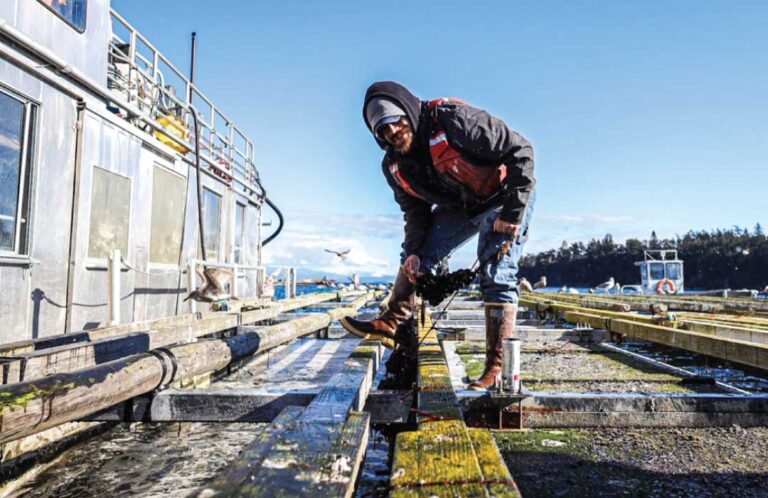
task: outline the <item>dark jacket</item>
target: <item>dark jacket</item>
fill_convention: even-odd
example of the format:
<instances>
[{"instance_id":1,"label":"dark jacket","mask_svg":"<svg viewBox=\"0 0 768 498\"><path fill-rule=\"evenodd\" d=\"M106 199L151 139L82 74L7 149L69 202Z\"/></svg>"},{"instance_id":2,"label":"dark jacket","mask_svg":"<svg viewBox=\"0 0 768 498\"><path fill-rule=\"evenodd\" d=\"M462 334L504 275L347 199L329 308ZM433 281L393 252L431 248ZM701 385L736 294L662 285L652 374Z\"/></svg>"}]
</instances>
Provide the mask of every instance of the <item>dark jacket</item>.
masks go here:
<instances>
[{"instance_id":1,"label":"dark jacket","mask_svg":"<svg viewBox=\"0 0 768 498\"><path fill-rule=\"evenodd\" d=\"M393 82L378 82L369 87L364 100L363 115L366 125L370 127L365 117L365 107L373 97L384 97L390 99L404 109L414 131L414 144L406 156L401 155L385 142L374 136L378 144L386 151L382 164L382 170L404 214L405 222L405 237L403 248L407 255L420 253L431 220L432 206L437 205L451 206L471 214L478 214L489 207L502 206L500 219L517 225L522 222L524 209L535 185L532 146L525 138L508 128L503 121L471 106L451 103L441 104L432 112L428 107L428 103L417 98L401 85ZM507 165L507 174L498 192L480 200L466 187L444 175L439 175L434 168L429 149L430 134L437 125L445 131L449 144L474 164L496 168L500 164ZM401 188L390 172L389 165L397 161L400 173L421 199L411 196Z\"/></svg>"}]
</instances>

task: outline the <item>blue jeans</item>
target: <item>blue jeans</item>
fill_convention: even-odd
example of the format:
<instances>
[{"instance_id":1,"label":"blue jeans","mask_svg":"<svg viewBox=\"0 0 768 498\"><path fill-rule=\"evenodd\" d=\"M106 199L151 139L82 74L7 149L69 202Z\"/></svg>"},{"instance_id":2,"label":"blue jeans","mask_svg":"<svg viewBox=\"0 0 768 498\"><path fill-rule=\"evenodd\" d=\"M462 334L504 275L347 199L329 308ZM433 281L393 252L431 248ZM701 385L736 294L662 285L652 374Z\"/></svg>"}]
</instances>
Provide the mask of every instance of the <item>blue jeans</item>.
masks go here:
<instances>
[{"instance_id":1,"label":"blue jeans","mask_svg":"<svg viewBox=\"0 0 768 498\"><path fill-rule=\"evenodd\" d=\"M493 232L493 225L502 207L491 208L473 217L455 209L439 206L433 212L433 216L421 254L421 271L433 271L439 263L452 254L473 236L479 233L477 254L480 265L478 275L484 301L490 303L518 303L519 293L517 276L518 266L529 231L529 226L535 204L535 190L530 196L519 232L514 241L500 260L498 256L503 244L509 240L509 236Z\"/></svg>"}]
</instances>

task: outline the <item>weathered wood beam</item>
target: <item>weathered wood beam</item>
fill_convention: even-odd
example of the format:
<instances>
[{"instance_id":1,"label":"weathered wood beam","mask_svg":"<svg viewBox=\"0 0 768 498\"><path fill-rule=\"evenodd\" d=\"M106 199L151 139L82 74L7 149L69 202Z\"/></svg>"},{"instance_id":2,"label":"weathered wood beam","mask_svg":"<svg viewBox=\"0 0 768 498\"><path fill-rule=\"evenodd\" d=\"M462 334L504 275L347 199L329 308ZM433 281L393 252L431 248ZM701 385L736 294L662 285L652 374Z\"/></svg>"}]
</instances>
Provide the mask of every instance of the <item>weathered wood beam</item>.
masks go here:
<instances>
[{"instance_id":1,"label":"weathered wood beam","mask_svg":"<svg viewBox=\"0 0 768 498\"><path fill-rule=\"evenodd\" d=\"M198 496L256 496L260 497L287 496L351 496L367 442L370 414L360 413L370 390L375 372L381 357L382 347L379 343L362 342L345 362L343 370L335 374L307 407L294 420L279 427L273 424L269 433L277 435L265 444L263 436L259 436L212 484L199 492Z\"/></svg>"},{"instance_id":2,"label":"weathered wood beam","mask_svg":"<svg viewBox=\"0 0 768 498\"><path fill-rule=\"evenodd\" d=\"M719 358L768 371L768 345L714 336L709 334L689 331L623 319L607 318L596 313L566 312L565 319L574 323L588 323L591 327L607 329L611 332L629 336L644 340Z\"/></svg>"},{"instance_id":3,"label":"weathered wood beam","mask_svg":"<svg viewBox=\"0 0 768 498\"><path fill-rule=\"evenodd\" d=\"M761 313L768 312L768 302L753 299L723 298L700 298L695 296L673 295L638 296L632 295L605 295L600 298L627 303L635 303L649 305L654 304L666 304L671 311L707 312L714 313L720 312L737 313ZM578 295L568 295L573 298L590 299L592 296ZM563 295L550 293L545 295L555 298Z\"/></svg>"},{"instance_id":4,"label":"weathered wood beam","mask_svg":"<svg viewBox=\"0 0 768 498\"><path fill-rule=\"evenodd\" d=\"M222 369L232 362L327 327L336 316L328 313L313 313L304 318L268 327L241 327L240 334L232 338L203 340L195 343L170 346L161 350L131 356L86 369L53 375L36 380L0 386L0 443L26 436L65 422L79 419L115 404L183 379Z\"/></svg>"},{"instance_id":5,"label":"weathered wood beam","mask_svg":"<svg viewBox=\"0 0 768 498\"><path fill-rule=\"evenodd\" d=\"M10 356L80 342L84 342L119 336L130 333L169 328L180 327L222 316L236 316L242 304L237 303L231 315L227 312L217 312L205 314L200 313L179 315L88 330L41 338L13 342L0 345L0 357ZM235 325L251 323L274 318L283 312L313 304L317 304L338 299L352 294L346 291L338 293L313 293L300 296L294 299L278 301L269 301L273 304L264 304L264 309L254 310L250 316L248 310L242 313L247 319ZM262 298L248 303L262 305Z\"/></svg>"},{"instance_id":6,"label":"weathered wood beam","mask_svg":"<svg viewBox=\"0 0 768 498\"><path fill-rule=\"evenodd\" d=\"M468 429L464 422L458 399L453 389L446 360L428 314L419 325L417 409L418 431L400 433L396 439L390 484L392 497L417 496L485 497L520 497L519 493L493 439L488 431L481 429Z\"/></svg>"},{"instance_id":7,"label":"weathered wood beam","mask_svg":"<svg viewBox=\"0 0 768 498\"><path fill-rule=\"evenodd\" d=\"M227 312L217 312L204 315L187 315L94 330L74 335L78 340L74 342L66 341L49 341L44 343L27 344L21 348L14 348L15 353L0 357L0 383L5 384L30 380L46 375L86 368L122 357L177 343L190 342L200 337L234 329L243 322L241 314ZM242 312L252 317L251 322L275 318L285 311L302 307L309 303L316 303L338 298L339 294L320 293L275 303L281 303L264 309ZM354 303L344 303L343 309L345 313L354 313L351 307ZM139 326L148 324L150 328L143 330ZM131 329L138 332L124 332ZM54 347L57 342L63 343Z\"/></svg>"},{"instance_id":8,"label":"weathered wood beam","mask_svg":"<svg viewBox=\"0 0 768 498\"><path fill-rule=\"evenodd\" d=\"M768 344L768 331L761 329L753 329L737 326L739 322L733 321L730 325L723 322L713 322L702 320L695 320L682 316L674 315L674 320L667 320L665 315L654 316L603 311L590 308L579 307L548 300L539 301L521 298L521 302L528 306L532 306L541 311L553 311L569 322L577 324L586 324L598 329L604 329L605 319L615 319L626 320L712 335L724 339L732 339L763 344Z\"/></svg>"}]
</instances>

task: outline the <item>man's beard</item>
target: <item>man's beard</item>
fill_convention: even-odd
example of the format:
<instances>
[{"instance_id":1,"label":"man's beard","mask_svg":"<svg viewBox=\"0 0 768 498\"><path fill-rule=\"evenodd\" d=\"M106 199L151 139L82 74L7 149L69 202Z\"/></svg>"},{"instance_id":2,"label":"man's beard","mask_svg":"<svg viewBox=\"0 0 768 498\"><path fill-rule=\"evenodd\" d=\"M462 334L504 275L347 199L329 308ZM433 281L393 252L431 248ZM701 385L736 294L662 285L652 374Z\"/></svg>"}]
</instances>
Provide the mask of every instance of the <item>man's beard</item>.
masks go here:
<instances>
[{"instance_id":1,"label":"man's beard","mask_svg":"<svg viewBox=\"0 0 768 498\"><path fill-rule=\"evenodd\" d=\"M412 133L409 140L404 140L402 146L393 146L396 152L401 155L407 155L410 150L411 150L413 145L414 139Z\"/></svg>"}]
</instances>

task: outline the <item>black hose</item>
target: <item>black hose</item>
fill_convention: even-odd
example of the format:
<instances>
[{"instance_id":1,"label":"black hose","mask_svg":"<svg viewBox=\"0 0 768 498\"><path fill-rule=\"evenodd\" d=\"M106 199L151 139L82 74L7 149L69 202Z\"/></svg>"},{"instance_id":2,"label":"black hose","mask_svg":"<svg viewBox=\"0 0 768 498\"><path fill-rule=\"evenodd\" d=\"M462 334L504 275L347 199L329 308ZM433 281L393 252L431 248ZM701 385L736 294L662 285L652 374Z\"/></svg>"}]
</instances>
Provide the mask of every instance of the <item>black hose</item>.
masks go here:
<instances>
[{"instance_id":1,"label":"black hose","mask_svg":"<svg viewBox=\"0 0 768 498\"><path fill-rule=\"evenodd\" d=\"M194 108L190 106L189 110L192 116L194 125L195 141L195 154L196 178L198 213L198 227L200 236L201 254L203 261L207 260L206 250L204 240L204 228L202 208L202 196L201 173L200 156L199 143L200 139L198 118Z\"/></svg>"},{"instance_id":2,"label":"black hose","mask_svg":"<svg viewBox=\"0 0 768 498\"><path fill-rule=\"evenodd\" d=\"M264 193L264 200L266 204L270 206L278 216L279 224L277 228L273 234L272 234L262 242L262 247L266 245L273 240L279 235L283 228L284 224L284 219L282 214L275 204L271 202L264 191L262 186L262 190Z\"/></svg>"}]
</instances>

